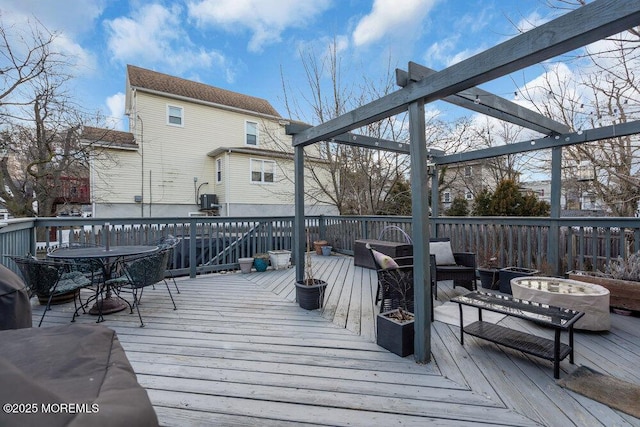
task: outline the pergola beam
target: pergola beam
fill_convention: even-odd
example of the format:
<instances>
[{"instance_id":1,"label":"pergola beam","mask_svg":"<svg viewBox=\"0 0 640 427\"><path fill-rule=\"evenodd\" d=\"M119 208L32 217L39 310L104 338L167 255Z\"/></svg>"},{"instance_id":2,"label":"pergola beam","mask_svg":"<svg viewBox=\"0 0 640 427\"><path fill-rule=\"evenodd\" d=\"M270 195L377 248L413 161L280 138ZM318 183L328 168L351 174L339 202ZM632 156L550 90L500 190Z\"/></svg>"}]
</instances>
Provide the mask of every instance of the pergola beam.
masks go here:
<instances>
[{"instance_id":1,"label":"pergola beam","mask_svg":"<svg viewBox=\"0 0 640 427\"><path fill-rule=\"evenodd\" d=\"M406 87L338 117L293 136L293 145L307 145L339 135L406 110L409 104L421 99L426 103L452 95L518 70L525 68L628 29L640 24L640 0L600 0L590 3L443 70L419 81L410 83Z\"/></svg>"},{"instance_id":2,"label":"pergola beam","mask_svg":"<svg viewBox=\"0 0 640 427\"><path fill-rule=\"evenodd\" d=\"M443 101L483 114L533 130L546 135L553 134L561 134L570 132L570 128L566 125L551 119L506 99L495 95L482 89L474 87L442 99ZM396 78L398 85L405 87L409 82L421 80L437 72L429 68L413 62L409 62L408 71L396 70Z\"/></svg>"},{"instance_id":3,"label":"pergola beam","mask_svg":"<svg viewBox=\"0 0 640 427\"><path fill-rule=\"evenodd\" d=\"M432 159L436 165L444 165L476 160L545 149L567 146L606 139L631 135L640 133L640 120L614 125L549 137L535 139L478 150L464 152L437 157Z\"/></svg>"},{"instance_id":4,"label":"pergola beam","mask_svg":"<svg viewBox=\"0 0 640 427\"><path fill-rule=\"evenodd\" d=\"M378 149L405 154L410 154L410 145L405 143L355 134L350 132L330 138L337 142L348 145L368 148L373 149ZM294 135L312 127L311 125L292 124L286 126L286 133L289 135ZM430 156L441 156L445 154L443 150L428 148Z\"/></svg>"}]
</instances>

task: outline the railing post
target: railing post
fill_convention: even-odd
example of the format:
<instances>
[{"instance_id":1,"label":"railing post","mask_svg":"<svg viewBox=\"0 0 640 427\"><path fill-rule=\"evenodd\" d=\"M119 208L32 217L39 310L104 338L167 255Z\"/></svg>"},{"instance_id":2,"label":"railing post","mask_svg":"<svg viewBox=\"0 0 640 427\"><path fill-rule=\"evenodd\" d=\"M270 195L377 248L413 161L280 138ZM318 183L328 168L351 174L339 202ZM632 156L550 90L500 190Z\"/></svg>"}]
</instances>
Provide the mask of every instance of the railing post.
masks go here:
<instances>
[{"instance_id":1,"label":"railing post","mask_svg":"<svg viewBox=\"0 0 640 427\"><path fill-rule=\"evenodd\" d=\"M189 260L190 274L190 278L195 278L197 271L196 259L197 237L197 224L195 219L191 219L189 222L190 226L189 235L190 235L189 250Z\"/></svg>"},{"instance_id":2,"label":"railing post","mask_svg":"<svg viewBox=\"0 0 640 427\"><path fill-rule=\"evenodd\" d=\"M318 225L319 239L317 240L326 240L326 224L325 220L324 215L320 215L318 218Z\"/></svg>"},{"instance_id":3,"label":"railing post","mask_svg":"<svg viewBox=\"0 0 640 427\"><path fill-rule=\"evenodd\" d=\"M363 218L361 224L361 234L363 239L369 239L368 226L368 220L365 218Z\"/></svg>"}]
</instances>

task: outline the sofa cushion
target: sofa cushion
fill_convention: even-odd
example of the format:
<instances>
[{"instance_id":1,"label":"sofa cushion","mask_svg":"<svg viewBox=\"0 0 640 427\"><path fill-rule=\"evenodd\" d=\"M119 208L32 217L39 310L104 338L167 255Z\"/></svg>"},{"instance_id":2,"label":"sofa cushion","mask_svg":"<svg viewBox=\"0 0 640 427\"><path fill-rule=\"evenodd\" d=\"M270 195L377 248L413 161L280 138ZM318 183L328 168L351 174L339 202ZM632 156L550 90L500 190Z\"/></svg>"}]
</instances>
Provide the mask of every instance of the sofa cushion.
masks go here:
<instances>
[{"instance_id":1,"label":"sofa cushion","mask_svg":"<svg viewBox=\"0 0 640 427\"><path fill-rule=\"evenodd\" d=\"M435 255L436 265L454 265L456 264L452 249L449 241L444 241L442 242L430 242L429 245L430 250L430 254Z\"/></svg>"},{"instance_id":2,"label":"sofa cushion","mask_svg":"<svg viewBox=\"0 0 640 427\"><path fill-rule=\"evenodd\" d=\"M392 257L389 256L373 249L370 249L376 261L381 268L385 270L394 268L398 268L399 266Z\"/></svg>"}]
</instances>

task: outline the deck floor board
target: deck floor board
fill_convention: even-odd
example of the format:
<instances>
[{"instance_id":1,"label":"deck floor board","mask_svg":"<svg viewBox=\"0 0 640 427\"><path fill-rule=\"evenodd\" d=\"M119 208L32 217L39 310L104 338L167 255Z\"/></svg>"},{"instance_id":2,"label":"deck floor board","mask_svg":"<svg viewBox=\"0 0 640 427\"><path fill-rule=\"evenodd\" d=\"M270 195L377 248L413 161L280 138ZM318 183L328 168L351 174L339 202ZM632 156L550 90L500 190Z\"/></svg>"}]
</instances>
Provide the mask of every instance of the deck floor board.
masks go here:
<instances>
[{"instance_id":1,"label":"deck floor board","mask_svg":"<svg viewBox=\"0 0 640 427\"><path fill-rule=\"evenodd\" d=\"M162 425L256 425L273 426L336 425L367 426L374 425L459 426L496 425L521 426L566 426L601 425L640 426L639 420L558 386L553 378L552 363L469 336L461 347L458 326L435 321L431 330L432 361L424 365L415 363L412 356L401 358L375 345L375 317L379 308L373 303L377 284L375 271L353 266L353 258L337 255L326 257L313 255L316 277L328 281L324 310L304 311L295 302L295 272L293 268L243 274L232 272L177 278L181 293L172 292L179 310L174 311L164 286L145 290L140 307L146 327L140 328L137 314L127 310L106 316L104 325L115 329L141 384L146 388ZM581 364L640 384L640 339L640 319L612 314L612 330L607 333L576 332L576 365L561 362L561 377ZM43 327L69 323L74 305L55 306L46 315ZM553 332L538 325L507 317L499 324L550 338ZM468 290L452 287L450 282L439 282L436 306ZM97 317L81 314L76 323L93 324ZM34 322L39 321L43 307L33 302Z\"/></svg>"}]
</instances>

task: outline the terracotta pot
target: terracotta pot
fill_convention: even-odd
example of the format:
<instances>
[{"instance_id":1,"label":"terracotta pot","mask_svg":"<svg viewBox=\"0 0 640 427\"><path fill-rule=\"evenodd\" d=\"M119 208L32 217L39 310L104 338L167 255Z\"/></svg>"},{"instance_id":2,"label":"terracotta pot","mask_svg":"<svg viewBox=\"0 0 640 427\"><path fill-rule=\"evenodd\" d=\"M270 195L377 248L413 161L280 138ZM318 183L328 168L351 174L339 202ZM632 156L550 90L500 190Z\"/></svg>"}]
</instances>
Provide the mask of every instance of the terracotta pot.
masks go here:
<instances>
[{"instance_id":1,"label":"terracotta pot","mask_svg":"<svg viewBox=\"0 0 640 427\"><path fill-rule=\"evenodd\" d=\"M327 246L328 244L329 243L325 240L321 240L317 241L313 241L314 249L317 255L322 255L322 246Z\"/></svg>"}]
</instances>

